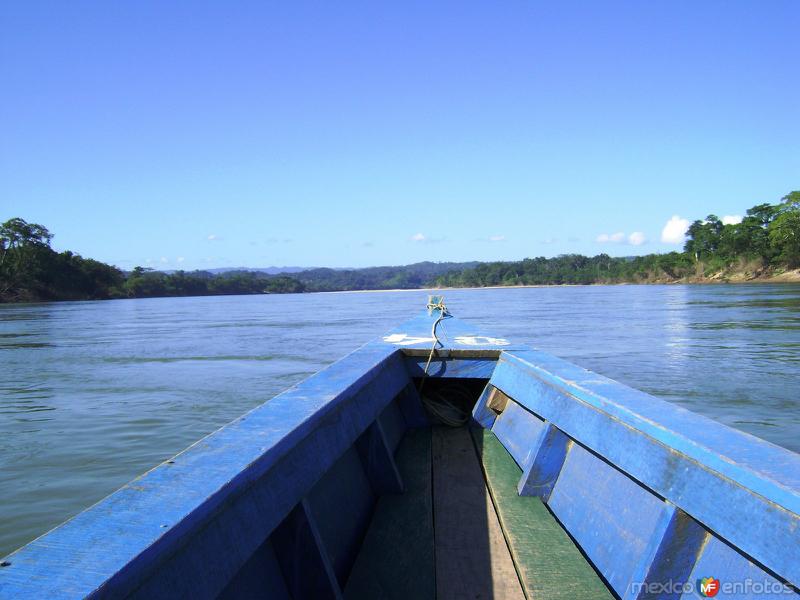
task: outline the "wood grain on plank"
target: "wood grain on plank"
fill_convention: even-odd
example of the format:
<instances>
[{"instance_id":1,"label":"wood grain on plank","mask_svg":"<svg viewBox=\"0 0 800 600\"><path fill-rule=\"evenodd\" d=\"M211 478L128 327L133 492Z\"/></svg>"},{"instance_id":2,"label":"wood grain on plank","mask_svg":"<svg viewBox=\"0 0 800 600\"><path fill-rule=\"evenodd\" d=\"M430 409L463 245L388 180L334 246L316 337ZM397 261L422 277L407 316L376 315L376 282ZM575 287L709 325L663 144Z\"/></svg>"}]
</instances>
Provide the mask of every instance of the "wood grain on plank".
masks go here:
<instances>
[{"instance_id":1,"label":"wood grain on plank","mask_svg":"<svg viewBox=\"0 0 800 600\"><path fill-rule=\"evenodd\" d=\"M524 600L522 588L485 483L482 471L468 429L437 427L433 429L433 490L436 555L436 581L437 597L441 600L470 598L475 599Z\"/></svg>"},{"instance_id":2,"label":"wood grain on plank","mask_svg":"<svg viewBox=\"0 0 800 600\"><path fill-rule=\"evenodd\" d=\"M505 532L527 596L531 600L539 599L590 600L612 599L612 595L596 572L543 503L539 497L519 496L517 492L517 483L522 473L512 457L491 431L475 428L472 432L485 472L488 485L494 500L499 518Z\"/></svg>"}]
</instances>

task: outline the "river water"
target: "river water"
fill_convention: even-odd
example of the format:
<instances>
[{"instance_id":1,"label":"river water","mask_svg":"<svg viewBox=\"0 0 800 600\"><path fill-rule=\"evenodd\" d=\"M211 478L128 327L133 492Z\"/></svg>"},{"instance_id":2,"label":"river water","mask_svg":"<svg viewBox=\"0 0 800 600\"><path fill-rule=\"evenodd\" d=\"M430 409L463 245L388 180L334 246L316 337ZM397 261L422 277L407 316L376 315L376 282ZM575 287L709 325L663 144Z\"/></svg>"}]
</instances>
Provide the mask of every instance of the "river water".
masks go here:
<instances>
[{"instance_id":1,"label":"river water","mask_svg":"<svg viewBox=\"0 0 800 600\"><path fill-rule=\"evenodd\" d=\"M0 557L44 532L200 438L423 309L428 292L406 292L279 295L126 300L0 306ZM719 285L715 286L600 286L462 290L445 292L447 304L456 316L471 320L486 333L523 342L800 453L800 285Z\"/></svg>"}]
</instances>

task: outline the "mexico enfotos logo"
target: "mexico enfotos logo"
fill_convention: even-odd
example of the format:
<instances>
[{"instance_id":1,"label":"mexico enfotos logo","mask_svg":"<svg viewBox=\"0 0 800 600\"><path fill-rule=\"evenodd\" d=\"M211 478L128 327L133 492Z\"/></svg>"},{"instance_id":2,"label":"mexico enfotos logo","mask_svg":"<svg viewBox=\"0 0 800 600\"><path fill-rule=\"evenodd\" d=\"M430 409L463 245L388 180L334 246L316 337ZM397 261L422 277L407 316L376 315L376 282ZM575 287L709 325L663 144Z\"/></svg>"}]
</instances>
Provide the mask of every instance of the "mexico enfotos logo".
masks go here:
<instances>
[{"instance_id":1,"label":"mexico enfotos logo","mask_svg":"<svg viewBox=\"0 0 800 600\"><path fill-rule=\"evenodd\" d=\"M670 580L663 582L635 582L631 584L631 590L634 594L657 595L677 595L697 593L701 597L712 598L721 595L719 597L749 595L756 596L760 595L791 594L796 594L797 590L788 585L775 580L756 580L749 578L737 581L722 581L712 576L708 576L692 581L678 581Z\"/></svg>"}]
</instances>

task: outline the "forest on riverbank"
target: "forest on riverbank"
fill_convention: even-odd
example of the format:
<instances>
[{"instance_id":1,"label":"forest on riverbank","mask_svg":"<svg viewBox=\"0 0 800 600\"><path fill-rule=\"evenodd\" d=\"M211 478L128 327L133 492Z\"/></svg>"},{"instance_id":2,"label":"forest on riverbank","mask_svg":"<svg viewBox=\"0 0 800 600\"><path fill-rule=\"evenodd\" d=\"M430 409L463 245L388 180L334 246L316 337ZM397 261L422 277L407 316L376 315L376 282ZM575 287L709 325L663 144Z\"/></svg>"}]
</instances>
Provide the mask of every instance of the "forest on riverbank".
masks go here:
<instances>
[{"instance_id":1,"label":"forest on riverbank","mask_svg":"<svg viewBox=\"0 0 800 600\"><path fill-rule=\"evenodd\" d=\"M632 257L611 257L604 253L593 257L571 254L550 258L541 257L512 262L481 263L474 268L448 274L437 279L436 284L445 287L467 287L612 283L650 283L743 281L769 278L786 271L800 268L800 190L785 195L777 204L762 203L749 209L740 223L723 224L719 217L712 214L701 220L696 220L689 226L683 251Z\"/></svg>"},{"instance_id":2,"label":"forest on riverbank","mask_svg":"<svg viewBox=\"0 0 800 600\"><path fill-rule=\"evenodd\" d=\"M52 233L44 226L16 217L0 224L0 302L17 302L177 296L220 295L422 288L613 283L648 283L761 280L800 267L800 191L793 191L775 204L765 203L753 206L739 223L724 224L715 214L693 222L688 228L684 251L631 257L612 257L604 253L591 257L575 254L501 262L438 263L426 262L403 266L350 269L315 268L289 274L239 270L220 273L175 271L167 273L138 267L127 273L113 266L66 251L58 252L51 247Z\"/></svg>"}]
</instances>

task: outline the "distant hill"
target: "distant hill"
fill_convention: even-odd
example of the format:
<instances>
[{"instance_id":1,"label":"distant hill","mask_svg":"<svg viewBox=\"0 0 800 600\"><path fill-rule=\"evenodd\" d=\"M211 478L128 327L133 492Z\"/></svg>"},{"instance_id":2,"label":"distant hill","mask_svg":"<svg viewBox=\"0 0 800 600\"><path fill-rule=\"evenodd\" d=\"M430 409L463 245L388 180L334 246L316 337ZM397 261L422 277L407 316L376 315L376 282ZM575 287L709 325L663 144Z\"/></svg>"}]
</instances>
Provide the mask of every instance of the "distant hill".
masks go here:
<instances>
[{"instance_id":1,"label":"distant hill","mask_svg":"<svg viewBox=\"0 0 800 600\"><path fill-rule=\"evenodd\" d=\"M433 286L438 278L452 273L474 268L481 263L473 261L460 263L446 262L441 263L423 262L402 266L384 266L350 269L315 268L292 274L292 278L301 282L307 291L339 291L373 289L412 289Z\"/></svg>"},{"instance_id":2,"label":"distant hill","mask_svg":"<svg viewBox=\"0 0 800 600\"><path fill-rule=\"evenodd\" d=\"M263 279L288 276L302 284L304 291L343 291L369 289L412 289L433 286L440 277L474 268L482 263L475 261L461 263L449 262L423 262L400 266L383 266L358 268L282 267L250 268L246 267L209 269L186 272L191 278L208 279L218 277L229 279L235 276ZM173 275L179 271L171 270L154 272Z\"/></svg>"},{"instance_id":3,"label":"distant hill","mask_svg":"<svg viewBox=\"0 0 800 600\"><path fill-rule=\"evenodd\" d=\"M261 268L241 267L205 269L205 271L214 274L218 274L230 272L245 272L262 273L270 275L298 273L304 271L315 268L316 267L301 267L289 266L283 267L271 266Z\"/></svg>"}]
</instances>

